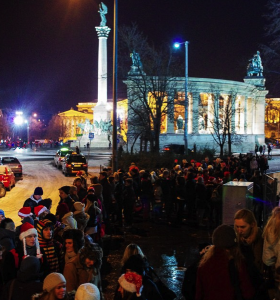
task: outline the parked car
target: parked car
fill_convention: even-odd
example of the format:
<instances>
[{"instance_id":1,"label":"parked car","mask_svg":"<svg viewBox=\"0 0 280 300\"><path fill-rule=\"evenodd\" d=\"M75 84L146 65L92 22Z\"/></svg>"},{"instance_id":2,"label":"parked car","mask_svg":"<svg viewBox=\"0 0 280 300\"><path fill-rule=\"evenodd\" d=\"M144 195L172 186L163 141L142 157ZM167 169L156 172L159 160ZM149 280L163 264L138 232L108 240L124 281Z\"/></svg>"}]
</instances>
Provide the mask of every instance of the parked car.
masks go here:
<instances>
[{"instance_id":1,"label":"parked car","mask_svg":"<svg viewBox=\"0 0 280 300\"><path fill-rule=\"evenodd\" d=\"M73 174L76 174L77 172L82 170L86 172L87 174L88 170L88 166L87 161L84 155L80 154L72 153L73 154L68 154L66 155L64 160L62 163L62 171L65 175L66 176Z\"/></svg>"},{"instance_id":2,"label":"parked car","mask_svg":"<svg viewBox=\"0 0 280 300\"><path fill-rule=\"evenodd\" d=\"M0 182L2 182L7 190L10 191L15 185L16 179L15 181L15 176L13 172L9 166L7 165L0 165Z\"/></svg>"},{"instance_id":3,"label":"parked car","mask_svg":"<svg viewBox=\"0 0 280 300\"><path fill-rule=\"evenodd\" d=\"M62 166L63 161L64 163L64 159L67 154L69 154L73 153L73 150L72 150L68 148L60 148L62 149L58 150L54 158L54 164L57 168L61 168Z\"/></svg>"},{"instance_id":4,"label":"parked car","mask_svg":"<svg viewBox=\"0 0 280 300\"><path fill-rule=\"evenodd\" d=\"M168 144L163 147L163 152L166 152L178 154L184 154L184 145L176 144Z\"/></svg>"},{"instance_id":5,"label":"parked car","mask_svg":"<svg viewBox=\"0 0 280 300\"><path fill-rule=\"evenodd\" d=\"M1 157L1 165L8 165L11 169L15 176L22 176L22 166L19 160L15 157Z\"/></svg>"}]
</instances>

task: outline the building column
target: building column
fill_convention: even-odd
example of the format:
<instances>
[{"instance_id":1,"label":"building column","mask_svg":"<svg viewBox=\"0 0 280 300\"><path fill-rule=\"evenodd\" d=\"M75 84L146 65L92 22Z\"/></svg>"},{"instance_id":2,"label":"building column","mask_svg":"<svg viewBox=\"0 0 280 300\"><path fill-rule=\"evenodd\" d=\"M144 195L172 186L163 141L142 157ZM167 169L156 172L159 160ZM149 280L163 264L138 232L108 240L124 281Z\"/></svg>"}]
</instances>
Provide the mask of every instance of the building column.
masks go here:
<instances>
[{"instance_id":1,"label":"building column","mask_svg":"<svg viewBox=\"0 0 280 300\"><path fill-rule=\"evenodd\" d=\"M244 133L247 134L247 124L248 126L247 121L248 123L247 118L247 109L248 101L248 97L246 94L244 97Z\"/></svg>"},{"instance_id":2,"label":"building column","mask_svg":"<svg viewBox=\"0 0 280 300\"><path fill-rule=\"evenodd\" d=\"M212 129L210 129L214 126L212 125L213 123L213 96L212 94L208 94L208 104L207 121L207 131L210 133Z\"/></svg>"},{"instance_id":3,"label":"building column","mask_svg":"<svg viewBox=\"0 0 280 300\"><path fill-rule=\"evenodd\" d=\"M236 125L235 116L237 111L236 106L237 101L236 100L236 96L230 96L232 97L231 102L231 111L232 109L231 118L231 132L234 134L236 131Z\"/></svg>"},{"instance_id":4,"label":"building column","mask_svg":"<svg viewBox=\"0 0 280 300\"><path fill-rule=\"evenodd\" d=\"M193 93L192 94L192 100L193 104L192 115L192 133L198 133L199 121L199 100L200 94L199 92L195 92Z\"/></svg>"},{"instance_id":5,"label":"building column","mask_svg":"<svg viewBox=\"0 0 280 300\"><path fill-rule=\"evenodd\" d=\"M167 109L168 110L167 117L167 133L174 133L174 100L173 98L167 101L170 103L170 104ZM172 106L171 104L172 102ZM171 116L171 120L170 118Z\"/></svg>"}]
</instances>

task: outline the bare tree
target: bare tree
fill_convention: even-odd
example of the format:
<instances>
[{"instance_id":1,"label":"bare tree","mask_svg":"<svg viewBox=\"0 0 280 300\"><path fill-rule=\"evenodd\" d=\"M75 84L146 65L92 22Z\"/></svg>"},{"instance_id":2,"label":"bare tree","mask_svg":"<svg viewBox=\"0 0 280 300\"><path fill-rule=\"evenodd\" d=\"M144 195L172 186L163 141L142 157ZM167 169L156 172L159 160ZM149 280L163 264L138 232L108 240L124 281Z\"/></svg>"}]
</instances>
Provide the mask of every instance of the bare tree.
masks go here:
<instances>
[{"instance_id":1,"label":"bare tree","mask_svg":"<svg viewBox=\"0 0 280 300\"><path fill-rule=\"evenodd\" d=\"M173 105L177 84L176 76L181 69L181 65L176 64L176 60L173 57L172 52L168 47L157 49L153 46L148 45L147 40L142 34L138 32L137 25L130 27L126 27L120 30L121 41L126 45L132 56L132 67L130 62L131 69L125 82L127 86L129 114L128 118L129 128L135 121L135 117L141 125L135 126L140 130L139 135L143 135L145 129L145 139L149 138L150 146L150 151L159 152L159 138L161 131L161 126L169 111L169 107ZM127 51L122 52L128 57Z\"/></svg>"}]
</instances>

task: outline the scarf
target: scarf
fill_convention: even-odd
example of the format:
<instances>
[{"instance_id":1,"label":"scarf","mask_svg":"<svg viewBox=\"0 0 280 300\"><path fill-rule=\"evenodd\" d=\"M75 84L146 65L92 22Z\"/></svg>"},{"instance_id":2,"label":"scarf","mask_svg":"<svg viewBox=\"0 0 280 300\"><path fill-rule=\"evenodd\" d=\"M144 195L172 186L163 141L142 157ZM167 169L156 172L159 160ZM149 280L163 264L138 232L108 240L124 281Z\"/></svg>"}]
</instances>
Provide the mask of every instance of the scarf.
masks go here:
<instances>
[{"instance_id":1,"label":"scarf","mask_svg":"<svg viewBox=\"0 0 280 300\"><path fill-rule=\"evenodd\" d=\"M38 222L37 227L38 235L38 239L40 247L44 251L49 269L50 273L53 272L60 272L58 257L55 251L55 249L54 242L52 238L48 240L44 239L43 234L43 229L51 226L52 229L52 222L46 219Z\"/></svg>"}]
</instances>

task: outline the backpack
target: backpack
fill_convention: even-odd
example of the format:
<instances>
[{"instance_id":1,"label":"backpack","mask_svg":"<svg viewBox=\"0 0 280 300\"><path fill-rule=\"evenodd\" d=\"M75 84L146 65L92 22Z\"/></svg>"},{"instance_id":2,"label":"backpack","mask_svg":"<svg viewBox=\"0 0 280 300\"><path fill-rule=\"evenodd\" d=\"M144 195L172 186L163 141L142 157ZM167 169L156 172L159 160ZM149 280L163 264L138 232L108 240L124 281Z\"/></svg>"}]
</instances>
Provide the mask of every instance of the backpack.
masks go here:
<instances>
[{"instance_id":1,"label":"backpack","mask_svg":"<svg viewBox=\"0 0 280 300\"><path fill-rule=\"evenodd\" d=\"M212 201L210 202L216 202L220 201L220 195L216 187L212 192L210 200Z\"/></svg>"}]
</instances>

